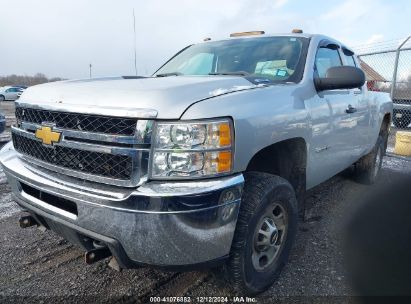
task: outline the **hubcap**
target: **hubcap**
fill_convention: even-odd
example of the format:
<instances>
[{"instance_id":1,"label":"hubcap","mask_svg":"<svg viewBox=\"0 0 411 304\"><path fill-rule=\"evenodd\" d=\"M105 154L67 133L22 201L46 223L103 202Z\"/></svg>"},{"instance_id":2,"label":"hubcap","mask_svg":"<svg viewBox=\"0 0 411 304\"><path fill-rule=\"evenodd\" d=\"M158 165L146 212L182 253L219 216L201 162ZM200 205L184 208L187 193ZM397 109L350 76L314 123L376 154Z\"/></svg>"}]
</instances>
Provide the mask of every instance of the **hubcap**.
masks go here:
<instances>
[{"instance_id":1,"label":"hubcap","mask_svg":"<svg viewBox=\"0 0 411 304\"><path fill-rule=\"evenodd\" d=\"M256 228L254 235L254 240L252 258L253 265L256 270L263 271L275 262L283 247L286 238L288 223L288 219L287 214L283 207L278 203L274 203L269 206Z\"/></svg>"}]
</instances>

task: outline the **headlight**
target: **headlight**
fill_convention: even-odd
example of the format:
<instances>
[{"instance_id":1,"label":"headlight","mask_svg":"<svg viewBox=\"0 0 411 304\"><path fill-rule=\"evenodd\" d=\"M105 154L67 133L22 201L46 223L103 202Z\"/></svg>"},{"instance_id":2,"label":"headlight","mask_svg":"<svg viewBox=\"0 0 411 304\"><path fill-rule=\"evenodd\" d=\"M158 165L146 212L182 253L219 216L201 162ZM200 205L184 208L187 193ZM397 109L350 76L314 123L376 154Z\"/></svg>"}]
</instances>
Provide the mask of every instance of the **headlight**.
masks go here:
<instances>
[{"instance_id":1,"label":"headlight","mask_svg":"<svg viewBox=\"0 0 411 304\"><path fill-rule=\"evenodd\" d=\"M185 123L181 122L171 122L157 123L154 141L154 149L152 158L151 177L156 178L201 177L211 176L230 173L232 169L233 128L231 120L225 119L221 119L214 121L190 122Z\"/></svg>"}]
</instances>

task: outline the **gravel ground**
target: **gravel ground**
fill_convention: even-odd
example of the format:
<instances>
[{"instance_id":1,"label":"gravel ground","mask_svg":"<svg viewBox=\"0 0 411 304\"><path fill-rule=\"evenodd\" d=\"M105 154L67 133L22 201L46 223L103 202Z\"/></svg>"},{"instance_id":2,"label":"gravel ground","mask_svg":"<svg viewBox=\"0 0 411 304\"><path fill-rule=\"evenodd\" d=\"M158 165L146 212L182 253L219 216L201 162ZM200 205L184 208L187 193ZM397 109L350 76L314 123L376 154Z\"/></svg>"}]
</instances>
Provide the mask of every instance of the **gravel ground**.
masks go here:
<instances>
[{"instance_id":1,"label":"gravel ground","mask_svg":"<svg viewBox=\"0 0 411 304\"><path fill-rule=\"evenodd\" d=\"M92 265L85 265L83 261L83 252L50 231L42 232L35 228L20 229L17 223L21 212L12 199L2 171L0 181L1 200L0 205L0 299L15 301L17 296L24 297L35 297L53 299L53 302L64 302L72 296L72 300L86 299L90 301L97 300L111 302L144 302L149 301L150 296L190 296L194 302L197 297L226 296L232 298L236 294L219 278L215 277L212 272L199 272L175 273L146 268L117 272L107 266L107 261L102 261ZM300 224L298 235L288 263L284 269L279 280L266 292L257 298L258 302L288 302L293 303L309 301L327 303L331 302L348 303L355 302L355 294L349 285L343 264L341 242L342 228L347 216L355 206L357 199L376 188L388 185L405 174L411 174L411 162L390 157L385 159L381 178L377 184L371 187L358 184L343 175L339 175L310 192L307 199L308 207L306 221Z\"/></svg>"},{"instance_id":2,"label":"gravel ground","mask_svg":"<svg viewBox=\"0 0 411 304\"><path fill-rule=\"evenodd\" d=\"M224 296L233 301L236 294L219 278L211 272L198 272L176 273L147 268L143 268L118 272L108 267L108 260L89 265L84 264L82 251L50 231L42 232L36 228L20 229L17 222L22 212L12 199L4 174L0 172L0 302L35 302L48 300L55 303L71 301L76 302L117 302L122 303L149 302L151 296L190 296L192 302L200 302L205 299L196 297ZM300 223L298 234L290 258L279 279L268 291L257 297L254 301L269 303L356 303L358 299L349 284L343 261L343 251L341 241L345 223L356 206L356 202L369 192L380 187L387 187L406 175L411 175L411 161L392 157L385 157L383 167L382 176L376 185L366 186L353 182L346 174L341 174L310 191L307 196L307 211L305 221Z\"/></svg>"}]
</instances>

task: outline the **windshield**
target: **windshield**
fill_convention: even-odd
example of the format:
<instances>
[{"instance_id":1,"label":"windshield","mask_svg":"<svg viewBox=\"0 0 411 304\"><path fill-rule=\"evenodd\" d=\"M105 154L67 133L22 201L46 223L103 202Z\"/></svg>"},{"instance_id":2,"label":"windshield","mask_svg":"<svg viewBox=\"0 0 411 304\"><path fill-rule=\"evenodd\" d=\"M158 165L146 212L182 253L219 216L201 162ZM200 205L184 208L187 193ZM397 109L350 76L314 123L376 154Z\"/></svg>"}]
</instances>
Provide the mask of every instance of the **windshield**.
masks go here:
<instances>
[{"instance_id":1,"label":"windshield","mask_svg":"<svg viewBox=\"0 0 411 304\"><path fill-rule=\"evenodd\" d=\"M305 55L308 44L308 39L300 37L261 37L259 38L247 38L203 43L190 46L185 49L176 55L157 71L153 76L190 75L230 75L264 77L273 81L296 82L301 81L305 60Z\"/></svg>"}]
</instances>

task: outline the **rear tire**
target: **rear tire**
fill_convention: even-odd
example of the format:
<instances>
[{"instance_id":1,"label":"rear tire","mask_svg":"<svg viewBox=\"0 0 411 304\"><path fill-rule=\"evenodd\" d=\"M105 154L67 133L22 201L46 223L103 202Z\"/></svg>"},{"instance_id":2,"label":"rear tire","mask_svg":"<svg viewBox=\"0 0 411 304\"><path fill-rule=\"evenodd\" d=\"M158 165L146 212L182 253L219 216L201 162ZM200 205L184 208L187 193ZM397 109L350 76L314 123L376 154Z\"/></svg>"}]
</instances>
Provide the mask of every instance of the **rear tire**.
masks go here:
<instances>
[{"instance_id":1,"label":"rear tire","mask_svg":"<svg viewBox=\"0 0 411 304\"><path fill-rule=\"evenodd\" d=\"M354 165L355 167L354 172L356 180L362 183L367 184L373 184L378 179L381 169L383 157L385 154L386 144L382 135L379 135L376 144L370 153L364 156L358 161Z\"/></svg>"},{"instance_id":2,"label":"rear tire","mask_svg":"<svg viewBox=\"0 0 411 304\"><path fill-rule=\"evenodd\" d=\"M298 210L296 195L290 183L281 177L265 173L252 172L245 175L246 180L238 219L226 272L234 287L239 293L247 295L255 295L262 292L270 287L278 277L287 260L297 230Z\"/></svg>"}]
</instances>

